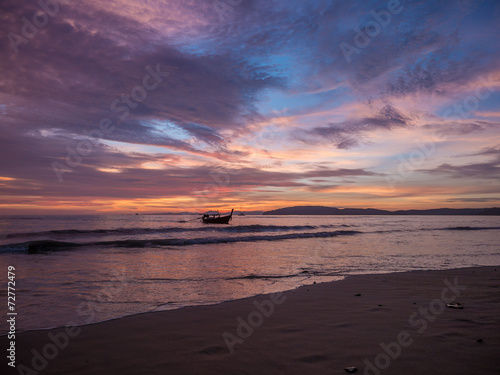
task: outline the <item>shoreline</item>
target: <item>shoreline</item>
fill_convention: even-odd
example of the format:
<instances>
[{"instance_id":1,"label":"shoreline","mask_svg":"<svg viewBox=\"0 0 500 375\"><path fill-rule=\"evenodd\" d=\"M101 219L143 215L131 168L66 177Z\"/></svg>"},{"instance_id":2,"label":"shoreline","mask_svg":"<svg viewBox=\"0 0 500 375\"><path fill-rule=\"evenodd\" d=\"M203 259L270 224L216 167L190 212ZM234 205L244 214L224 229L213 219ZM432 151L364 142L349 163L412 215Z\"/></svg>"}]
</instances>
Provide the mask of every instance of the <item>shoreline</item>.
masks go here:
<instances>
[{"instance_id":1,"label":"shoreline","mask_svg":"<svg viewBox=\"0 0 500 375\"><path fill-rule=\"evenodd\" d=\"M495 373L500 364L496 354L500 351L500 299L498 291L500 280L500 266L483 266L444 270L349 275L342 280L304 286L281 293L254 296L210 305L188 306L173 310L141 313L72 328L38 329L16 334L16 364L44 374L99 374L112 373L135 374L174 373L178 374L245 373L345 373L344 368L355 365L360 373L419 373L423 371L442 374L470 373ZM442 298L444 288L446 301L463 303L463 309L446 308ZM3 347L8 343L7 336L0 336ZM35 363L32 349L39 354ZM459 294L451 301L454 292ZM420 309L427 309L427 316Z\"/></svg>"},{"instance_id":2,"label":"shoreline","mask_svg":"<svg viewBox=\"0 0 500 375\"><path fill-rule=\"evenodd\" d=\"M318 282L314 281L314 284L310 284L298 286L292 289L288 289L280 292L259 294L246 297L239 298L221 301L219 302L196 305L188 305L166 310L154 311L147 311L130 314L95 322L89 323L76 324L75 327L82 327L105 323L127 318L152 314L162 313L180 310L188 308L201 308L215 306L226 303L242 301L268 296L272 294L293 292L302 288L309 287L315 285L330 284L340 282L352 277L365 276L372 276L406 274L410 274L416 272L425 272L448 271L489 267L494 267L500 270L500 265L496 266L478 266L457 268L433 270L421 270L399 271L372 273L358 273L334 276L337 277L342 277L342 279L322 282ZM16 332L20 334L32 332L43 332L65 328L67 324L65 325L56 325L51 327L30 329ZM0 334L0 339L8 335L8 331Z\"/></svg>"},{"instance_id":3,"label":"shoreline","mask_svg":"<svg viewBox=\"0 0 500 375\"><path fill-rule=\"evenodd\" d=\"M367 273L358 273L334 276L339 277L343 279L320 282L313 281L315 282L312 284L301 285L291 289L287 289L280 292L259 294L246 297L239 298L204 304L183 306L166 310L154 311L147 311L129 314L95 322L89 323L76 324L75 327L82 327L115 321L120 319L127 318L149 314L163 313L180 310L188 308L200 308L220 305L221 304L246 300L253 299L278 293L287 293L295 291L301 288L310 287L314 285L330 284L340 282L352 277L365 276L374 276L398 274L410 274L416 272L431 272L446 271L492 267L500 269L500 265L496 266L487 266L470 266L458 268L445 269L429 270L391 271L393 272ZM33 332L44 332L52 330L63 329L67 324L65 325L57 325L50 327L29 329L21 331L17 331L18 334ZM0 339L7 336L8 332L0 333Z\"/></svg>"}]
</instances>

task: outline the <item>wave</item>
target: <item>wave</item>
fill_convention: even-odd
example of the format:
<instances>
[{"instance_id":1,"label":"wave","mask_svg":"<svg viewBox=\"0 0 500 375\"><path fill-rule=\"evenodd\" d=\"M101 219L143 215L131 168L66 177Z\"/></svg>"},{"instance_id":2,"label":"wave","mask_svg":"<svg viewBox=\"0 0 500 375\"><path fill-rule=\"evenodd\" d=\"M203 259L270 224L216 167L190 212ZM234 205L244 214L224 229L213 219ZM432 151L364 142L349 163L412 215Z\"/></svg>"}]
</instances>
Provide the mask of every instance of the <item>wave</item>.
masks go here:
<instances>
[{"instance_id":1,"label":"wave","mask_svg":"<svg viewBox=\"0 0 500 375\"><path fill-rule=\"evenodd\" d=\"M457 226L459 227L454 227L442 228L442 230L499 230L500 228L500 227L479 227L461 226Z\"/></svg>"},{"instance_id":2,"label":"wave","mask_svg":"<svg viewBox=\"0 0 500 375\"><path fill-rule=\"evenodd\" d=\"M265 279L274 279L289 278L294 277L301 276L301 274L278 275L260 275L250 274L250 275L234 277L226 278L226 280L244 280Z\"/></svg>"},{"instance_id":3,"label":"wave","mask_svg":"<svg viewBox=\"0 0 500 375\"><path fill-rule=\"evenodd\" d=\"M321 276L342 276L337 272L328 272L313 270L303 270L295 274L275 275L267 275L251 274L242 276L238 276L226 278L226 280L253 280L260 279L264 280L271 279L278 279L298 277Z\"/></svg>"},{"instance_id":4,"label":"wave","mask_svg":"<svg viewBox=\"0 0 500 375\"><path fill-rule=\"evenodd\" d=\"M88 230L74 229L55 230L35 232L17 233L8 233L2 237L7 239L16 238L43 237L46 236L50 237L76 235L130 235L184 232L219 232L238 233L247 232L251 233L266 232L310 230L325 228L330 228L351 227L348 225L321 225L317 226L307 225L283 226L279 225L266 225L254 224L256 225L224 226L209 226L205 225L201 227L173 227L151 228L129 228L107 229L92 229Z\"/></svg>"},{"instance_id":5,"label":"wave","mask_svg":"<svg viewBox=\"0 0 500 375\"><path fill-rule=\"evenodd\" d=\"M206 225L198 227L172 227L150 228L142 228L138 227L134 228L100 229L91 229L87 230L79 229L69 229L19 233L11 233L0 236L1 238L6 239L44 237L54 238L70 236L109 235L127 235L158 234L187 232L210 232L233 233L249 233L272 232L304 231L309 230L357 227L355 225L338 224L332 225L294 225L290 226L280 225L265 225L256 224L252 225L246 225L214 226ZM456 227L434 228L422 228L419 230L499 230L500 227L482 227L458 226ZM395 230L382 230L377 232L412 231L415 230L393 229Z\"/></svg>"},{"instance_id":6,"label":"wave","mask_svg":"<svg viewBox=\"0 0 500 375\"><path fill-rule=\"evenodd\" d=\"M169 227L165 228L137 228L106 230L61 230L35 233L39 236L43 233L74 234L83 233L87 234L104 233L115 234L119 233L139 235L144 233L187 232L195 231L200 232L209 231L223 233L242 233L291 232L272 235L268 234L226 237L180 238L142 239L111 240L105 241L75 242L59 241L51 239L46 239L0 245L0 253L9 252L18 252L39 253L70 250L75 248L90 247L113 247L136 248L179 246L214 244L262 241L275 241L293 239L316 238L322 238L365 233L376 233L411 232L441 230L473 231L480 230L500 230L500 227L477 227L463 226L440 228L427 228L403 230L399 229L363 232L354 230L344 230L309 232L295 232L299 230L307 230L345 226L347 225L330 225L312 226L308 225L296 226L250 225L243 226L233 226L217 227L207 226L196 228ZM26 234L11 234L9 238L26 236ZM143 231L138 233L137 230Z\"/></svg>"},{"instance_id":7,"label":"wave","mask_svg":"<svg viewBox=\"0 0 500 375\"><path fill-rule=\"evenodd\" d=\"M321 238L334 237L344 235L353 235L363 233L358 231L331 231L327 232L309 232L293 233L274 235L263 235L232 237L198 238L189 239L181 238L157 239L139 239L135 240L131 239L125 240L101 241L83 243L65 242L50 240L33 241L15 244L5 245L0 245L0 252L13 252L26 251L29 253L39 253L59 251L85 247L107 247L143 248L150 247L199 245L210 244L217 244L241 242L270 241L275 241L291 239L310 238Z\"/></svg>"}]
</instances>

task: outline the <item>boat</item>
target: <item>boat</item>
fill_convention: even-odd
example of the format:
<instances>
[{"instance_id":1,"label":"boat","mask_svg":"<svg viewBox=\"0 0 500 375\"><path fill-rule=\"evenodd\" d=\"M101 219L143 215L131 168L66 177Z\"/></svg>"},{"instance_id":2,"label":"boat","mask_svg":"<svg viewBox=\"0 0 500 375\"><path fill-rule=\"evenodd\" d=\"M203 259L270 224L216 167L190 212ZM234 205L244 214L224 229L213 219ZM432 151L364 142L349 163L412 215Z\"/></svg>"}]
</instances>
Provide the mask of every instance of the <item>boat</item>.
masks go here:
<instances>
[{"instance_id":1,"label":"boat","mask_svg":"<svg viewBox=\"0 0 500 375\"><path fill-rule=\"evenodd\" d=\"M232 217L234 209L232 209L230 214L225 216L221 216L219 212L208 212L202 215L202 222L206 224L228 224Z\"/></svg>"},{"instance_id":2,"label":"boat","mask_svg":"<svg viewBox=\"0 0 500 375\"><path fill-rule=\"evenodd\" d=\"M240 205L240 209L238 215L239 216L245 216L245 214L242 210L241 206Z\"/></svg>"}]
</instances>

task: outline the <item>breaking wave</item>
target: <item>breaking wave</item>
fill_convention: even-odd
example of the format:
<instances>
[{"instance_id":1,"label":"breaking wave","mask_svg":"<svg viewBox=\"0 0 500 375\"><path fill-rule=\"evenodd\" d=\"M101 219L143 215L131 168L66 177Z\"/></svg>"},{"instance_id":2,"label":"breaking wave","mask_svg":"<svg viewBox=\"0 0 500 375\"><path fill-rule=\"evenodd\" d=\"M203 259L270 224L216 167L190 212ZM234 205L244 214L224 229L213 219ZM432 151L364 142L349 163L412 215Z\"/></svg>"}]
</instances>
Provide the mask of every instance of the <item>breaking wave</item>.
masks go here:
<instances>
[{"instance_id":1,"label":"breaking wave","mask_svg":"<svg viewBox=\"0 0 500 375\"><path fill-rule=\"evenodd\" d=\"M171 227L149 228L129 228L107 229L92 229L88 230L72 229L44 231L38 232L16 233L10 233L2 236L7 239L16 238L23 238L49 236L53 237L57 236L80 235L127 235L154 234L184 232L208 232L247 233L270 232L293 231L348 227L352 227L349 225L321 225L317 226L309 225L282 226L278 225L264 225L254 224L256 225L224 226L214 226L206 225L202 227Z\"/></svg>"},{"instance_id":2,"label":"breaking wave","mask_svg":"<svg viewBox=\"0 0 500 375\"><path fill-rule=\"evenodd\" d=\"M293 233L273 235L261 235L230 237L196 238L191 239L181 238L155 239L136 239L105 241L88 242L84 243L65 242L50 240L32 241L21 243L5 245L0 245L0 252L11 252L26 251L30 253L34 253L60 251L92 246L106 247L145 248L150 247L173 246L201 245L208 244L217 244L241 242L268 241L275 241L291 239L310 238L325 238L346 235L355 235L363 232L355 231L331 231L327 232L309 232Z\"/></svg>"},{"instance_id":3,"label":"breaking wave","mask_svg":"<svg viewBox=\"0 0 500 375\"><path fill-rule=\"evenodd\" d=\"M0 253L15 252L41 253L59 251L66 251L77 248L92 247L150 248L155 247L171 247L195 245L215 244L262 241L274 241L310 238L322 238L369 233L412 232L437 230L454 231L500 230L500 227L479 227L463 226L439 228L400 229L373 231L344 230L340 227L350 227L346 225L300 225L290 226L268 225L214 226L208 226L192 227L136 228L81 230L72 229L25 233L11 233L2 237L8 239L23 238L29 241L0 245ZM125 235L136 238L101 240L95 238L98 234L111 235ZM174 234L174 237L146 239L140 237L145 234ZM195 233L210 233L210 236L192 238L188 238L182 234L188 232ZM88 236L92 236L92 240L88 240ZM334 229L336 230L325 231L325 229ZM71 241L65 240L71 236Z\"/></svg>"}]
</instances>

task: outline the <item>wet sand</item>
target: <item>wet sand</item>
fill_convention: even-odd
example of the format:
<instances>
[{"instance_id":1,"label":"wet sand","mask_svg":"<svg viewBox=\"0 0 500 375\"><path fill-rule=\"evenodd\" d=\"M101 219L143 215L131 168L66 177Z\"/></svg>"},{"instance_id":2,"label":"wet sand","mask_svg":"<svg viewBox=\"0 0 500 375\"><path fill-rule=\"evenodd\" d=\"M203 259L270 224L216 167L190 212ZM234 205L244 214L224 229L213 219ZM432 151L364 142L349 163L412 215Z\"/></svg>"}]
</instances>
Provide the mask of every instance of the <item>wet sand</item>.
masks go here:
<instances>
[{"instance_id":1,"label":"wet sand","mask_svg":"<svg viewBox=\"0 0 500 375\"><path fill-rule=\"evenodd\" d=\"M360 374L500 374L500 267L478 267L453 270L351 276L341 281L307 286L281 294L260 296L208 306L192 307L169 311L141 314L87 326L20 333L16 335L16 371L5 364L9 361L4 357L2 367L15 374L237 374L346 374L345 368L355 366ZM448 308L445 304L462 303L463 309ZM9 348L7 336L1 336L2 348Z\"/></svg>"}]
</instances>

